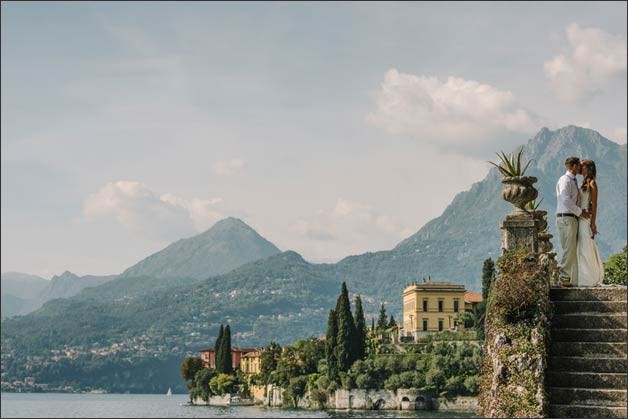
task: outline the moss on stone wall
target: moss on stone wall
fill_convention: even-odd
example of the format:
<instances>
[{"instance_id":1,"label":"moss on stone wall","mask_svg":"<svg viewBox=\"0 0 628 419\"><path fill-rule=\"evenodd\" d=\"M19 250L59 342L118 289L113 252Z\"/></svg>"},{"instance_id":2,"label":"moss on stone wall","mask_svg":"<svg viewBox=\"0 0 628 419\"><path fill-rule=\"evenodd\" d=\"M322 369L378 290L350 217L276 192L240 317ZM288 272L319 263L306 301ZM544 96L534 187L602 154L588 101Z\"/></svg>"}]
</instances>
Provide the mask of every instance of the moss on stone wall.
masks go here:
<instances>
[{"instance_id":1,"label":"moss on stone wall","mask_svg":"<svg viewBox=\"0 0 628 419\"><path fill-rule=\"evenodd\" d=\"M551 305L549 299L549 282L555 268L555 262L545 254L538 254L523 250L517 250L503 255L497 262L498 272L497 277L488 299L486 322L486 356L481 370L479 396L480 414L484 417L544 417L546 413L547 399L544 383L544 378L549 338L549 319L551 315Z\"/></svg>"}]
</instances>

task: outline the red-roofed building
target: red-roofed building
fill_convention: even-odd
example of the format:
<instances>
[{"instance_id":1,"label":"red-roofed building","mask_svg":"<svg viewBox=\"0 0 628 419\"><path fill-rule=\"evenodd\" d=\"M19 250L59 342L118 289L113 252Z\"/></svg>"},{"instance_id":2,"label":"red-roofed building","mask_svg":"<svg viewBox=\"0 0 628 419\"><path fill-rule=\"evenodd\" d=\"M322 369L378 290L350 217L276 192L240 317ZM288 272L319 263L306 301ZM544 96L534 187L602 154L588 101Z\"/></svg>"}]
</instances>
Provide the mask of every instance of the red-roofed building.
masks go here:
<instances>
[{"instance_id":1,"label":"red-roofed building","mask_svg":"<svg viewBox=\"0 0 628 419\"><path fill-rule=\"evenodd\" d=\"M232 361L232 369L240 369L242 362L242 358L248 354L252 354L249 357L249 361L247 361L247 365L253 361L252 359L257 352L257 357L261 356L261 351L256 348L246 348L232 347L231 351ZM201 356L202 361L205 368L216 368L215 353L213 348L207 348L199 351Z\"/></svg>"}]
</instances>

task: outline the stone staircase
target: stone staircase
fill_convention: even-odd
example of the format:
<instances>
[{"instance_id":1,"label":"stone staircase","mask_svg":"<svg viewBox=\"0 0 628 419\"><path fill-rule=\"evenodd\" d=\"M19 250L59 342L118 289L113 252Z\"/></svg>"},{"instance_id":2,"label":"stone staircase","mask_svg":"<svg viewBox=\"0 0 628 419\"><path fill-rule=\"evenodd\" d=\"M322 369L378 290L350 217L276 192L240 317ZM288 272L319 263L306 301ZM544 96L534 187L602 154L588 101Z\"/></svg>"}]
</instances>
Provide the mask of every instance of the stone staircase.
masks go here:
<instances>
[{"instance_id":1,"label":"stone staircase","mask_svg":"<svg viewBox=\"0 0 628 419\"><path fill-rule=\"evenodd\" d=\"M627 306L626 287L609 287L591 288L576 287L572 288L552 288L549 293L554 309L554 315L551 326L551 344L546 375L546 386L549 397L549 416L553 418L627 418L627 412Z\"/></svg>"}]
</instances>

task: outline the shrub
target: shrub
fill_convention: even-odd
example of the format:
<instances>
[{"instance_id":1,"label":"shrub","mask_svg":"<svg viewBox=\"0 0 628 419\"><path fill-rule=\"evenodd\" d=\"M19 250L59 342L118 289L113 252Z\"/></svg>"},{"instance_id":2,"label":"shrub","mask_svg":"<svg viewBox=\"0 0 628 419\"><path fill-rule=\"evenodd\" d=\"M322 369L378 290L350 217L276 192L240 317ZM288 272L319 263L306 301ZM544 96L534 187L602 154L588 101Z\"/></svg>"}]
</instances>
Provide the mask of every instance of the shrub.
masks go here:
<instances>
[{"instance_id":1,"label":"shrub","mask_svg":"<svg viewBox=\"0 0 628 419\"><path fill-rule=\"evenodd\" d=\"M500 276L493 286L491 314L509 323L530 319L537 313L545 308L540 306L546 299L540 297L544 292L545 287L542 268L536 256L526 251L518 251L510 252L499 259L497 265L500 271Z\"/></svg>"},{"instance_id":2,"label":"shrub","mask_svg":"<svg viewBox=\"0 0 628 419\"><path fill-rule=\"evenodd\" d=\"M604 279L604 283L608 284L627 285L627 279L628 275L627 266L628 246L625 246L621 252L610 256L604 264L605 275Z\"/></svg>"}]
</instances>

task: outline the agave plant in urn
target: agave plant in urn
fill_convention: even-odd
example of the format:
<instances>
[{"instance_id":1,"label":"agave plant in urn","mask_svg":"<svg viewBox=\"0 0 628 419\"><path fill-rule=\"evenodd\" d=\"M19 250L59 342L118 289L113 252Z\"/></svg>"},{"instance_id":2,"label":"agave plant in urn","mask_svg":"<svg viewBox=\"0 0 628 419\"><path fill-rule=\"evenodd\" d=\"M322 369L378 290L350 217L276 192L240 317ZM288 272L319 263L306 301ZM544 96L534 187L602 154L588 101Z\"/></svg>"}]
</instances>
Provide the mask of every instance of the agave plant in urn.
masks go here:
<instances>
[{"instance_id":1,"label":"agave plant in urn","mask_svg":"<svg viewBox=\"0 0 628 419\"><path fill-rule=\"evenodd\" d=\"M525 173L531 163L531 159L522 168L521 159L523 152L523 147L522 145L516 155L514 152L507 156L504 152L496 153L501 161L500 164L489 162L496 167L503 176L502 181L506 186L501 195L503 199L511 203L515 206L515 212L526 212L526 206L530 201L535 200L538 195L538 191L532 185L538 181L537 177L525 176Z\"/></svg>"}]
</instances>

